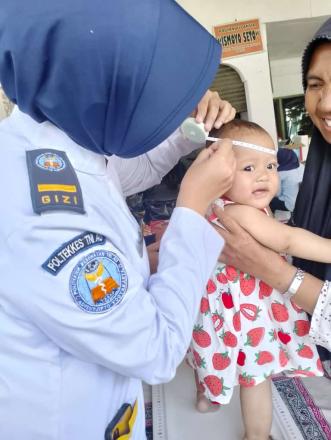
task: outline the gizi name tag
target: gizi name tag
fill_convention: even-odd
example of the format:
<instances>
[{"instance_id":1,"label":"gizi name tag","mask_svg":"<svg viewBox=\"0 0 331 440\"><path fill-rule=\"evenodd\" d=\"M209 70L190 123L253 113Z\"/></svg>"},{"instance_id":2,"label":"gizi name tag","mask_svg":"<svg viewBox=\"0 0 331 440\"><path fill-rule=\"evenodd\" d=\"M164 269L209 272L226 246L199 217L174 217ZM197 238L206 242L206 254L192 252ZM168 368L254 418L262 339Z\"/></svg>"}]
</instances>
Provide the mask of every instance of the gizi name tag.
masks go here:
<instances>
[{"instance_id":1,"label":"gizi name tag","mask_svg":"<svg viewBox=\"0 0 331 440\"><path fill-rule=\"evenodd\" d=\"M26 152L27 163L29 176L31 197L34 212L40 214L43 212L53 210L70 210L79 213L85 213L80 185L76 174L65 152L51 149L39 149Z\"/></svg>"}]
</instances>

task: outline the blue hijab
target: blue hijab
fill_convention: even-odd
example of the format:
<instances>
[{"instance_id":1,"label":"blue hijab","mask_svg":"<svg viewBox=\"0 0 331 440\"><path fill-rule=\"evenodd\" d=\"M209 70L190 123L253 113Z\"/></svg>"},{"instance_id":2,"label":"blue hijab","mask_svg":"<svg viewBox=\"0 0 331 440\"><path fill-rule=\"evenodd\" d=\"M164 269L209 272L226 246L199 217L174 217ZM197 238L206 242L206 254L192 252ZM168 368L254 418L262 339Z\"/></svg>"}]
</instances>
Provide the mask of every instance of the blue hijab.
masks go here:
<instances>
[{"instance_id":1,"label":"blue hijab","mask_svg":"<svg viewBox=\"0 0 331 440\"><path fill-rule=\"evenodd\" d=\"M39 122L49 121L58 127L84 148L103 154L115 154L122 157L132 157L147 152L168 137L194 108L212 81L220 61L220 47L214 38L173 0L1 0L0 17L0 81L8 97L23 111Z\"/></svg>"}]
</instances>

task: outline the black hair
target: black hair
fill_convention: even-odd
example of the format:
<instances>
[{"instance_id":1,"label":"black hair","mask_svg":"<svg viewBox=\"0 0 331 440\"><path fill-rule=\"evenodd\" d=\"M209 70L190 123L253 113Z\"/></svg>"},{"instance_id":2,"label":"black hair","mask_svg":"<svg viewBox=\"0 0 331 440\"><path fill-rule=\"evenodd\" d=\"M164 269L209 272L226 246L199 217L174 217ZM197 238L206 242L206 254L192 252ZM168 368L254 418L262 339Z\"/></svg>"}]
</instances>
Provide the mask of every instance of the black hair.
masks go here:
<instances>
[{"instance_id":1,"label":"black hair","mask_svg":"<svg viewBox=\"0 0 331 440\"><path fill-rule=\"evenodd\" d=\"M221 126L219 129L213 128L209 134L209 136L213 137L222 138L232 138L235 131L236 132L251 132L264 134L270 137L269 133L265 129L259 125L253 122L239 119L235 119ZM208 142L207 145L211 145Z\"/></svg>"}]
</instances>

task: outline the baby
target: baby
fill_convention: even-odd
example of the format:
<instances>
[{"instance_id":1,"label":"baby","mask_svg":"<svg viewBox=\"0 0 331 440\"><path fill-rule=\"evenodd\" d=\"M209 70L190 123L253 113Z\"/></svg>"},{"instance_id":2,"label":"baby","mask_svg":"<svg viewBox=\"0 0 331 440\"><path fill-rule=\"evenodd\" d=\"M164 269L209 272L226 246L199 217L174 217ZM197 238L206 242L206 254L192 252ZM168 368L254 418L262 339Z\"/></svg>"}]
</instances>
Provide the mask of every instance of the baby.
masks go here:
<instances>
[{"instance_id":1,"label":"baby","mask_svg":"<svg viewBox=\"0 0 331 440\"><path fill-rule=\"evenodd\" d=\"M197 385L197 410L204 412L230 401L234 386L240 385L241 408L245 430L244 438L267 439L271 430L272 410L270 376L285 370L288 374L302 376L322 376L322 370L317 351L308 336L310 325L305 313L286 297L263 282L230 266L218 262L207 286L205 294L201 301L200 312L193 333L192 343L188 353L188 360L195 370ZM271 137L263 128L251 122L235 120L210 133L215 137L232 139L237 163L237 169L232 187L220 200L228 214L234 218L252 235L264 245L279 252L321 262L331 262L331 242L302 229L290 227L278 222L269 216L268 206L271 200L277 193L279 184L276 150ZM211 216L209 220L217 222L216 216ZM250 143L249 148L239 144Z\"/></svg>"}]
</instances>

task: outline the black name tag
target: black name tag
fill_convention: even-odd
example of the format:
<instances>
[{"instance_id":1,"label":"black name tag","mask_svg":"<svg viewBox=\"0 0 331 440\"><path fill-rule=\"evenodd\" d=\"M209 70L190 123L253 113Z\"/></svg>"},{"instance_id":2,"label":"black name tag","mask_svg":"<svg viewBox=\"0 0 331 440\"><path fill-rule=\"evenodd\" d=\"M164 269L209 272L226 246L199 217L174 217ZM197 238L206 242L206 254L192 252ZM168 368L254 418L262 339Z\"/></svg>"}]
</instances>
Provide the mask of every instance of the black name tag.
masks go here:
<instances>
[{"instance_id":1,"label":"black name tag","mask_svg":"<svg viewBox=\"0 0 331 440\"><path fill-rule=\"evenodd\" d=\"M68 210L83 214L85 213L80 185L76 174L65 152L51 149L39 149L27 151L26 154L32 203L34 212L40 214L45 211L58 210Z\"/></svg>"},{"instance_id":2,"label":"black name tag","mask_svg":"<svg viewBox=\"0 0 331 440\"><path fill-rule=\"evenodd\" d=\"M43 269L44 269L53 275L56 276L61 269L75 256L79 253L93 246L99 245L105 243L105 238L103 235L92 232L87 231L73 238L73 239L65 243L54 252L42 265Z\"/></svg>"}]
</instances>

